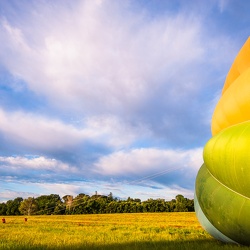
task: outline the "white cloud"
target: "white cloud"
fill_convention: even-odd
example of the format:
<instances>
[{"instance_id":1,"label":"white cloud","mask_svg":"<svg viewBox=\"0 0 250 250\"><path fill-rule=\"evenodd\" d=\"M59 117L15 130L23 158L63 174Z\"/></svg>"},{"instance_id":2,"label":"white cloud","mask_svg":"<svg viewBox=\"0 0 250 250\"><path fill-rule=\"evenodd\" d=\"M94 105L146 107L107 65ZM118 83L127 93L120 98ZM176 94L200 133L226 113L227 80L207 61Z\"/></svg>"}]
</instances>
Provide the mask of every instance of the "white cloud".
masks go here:
<instances>
[{"instance_id":1,"label":"white cloud","mask_svg":"<svg viewBox=\"0 0 250 250\"><path fill-rule=\"evenodd\" d=\"M79 143L82 138L87 137L84 133L70 125L63 124L63 123L57 120L50 120L31 113L17 112L9 113L1 109L0 110L0 130L8 140L10 140L22 145L27 145L32 148L37 148L35 147L46 149L60 149L60 147L69 147Z\"/></svg>"},{"instance_id":2,"label":"white cloud","mask_svg":"<svg viewBox=\"0 0 250 250\"><path fill-rule=\"evenodd\" d=\"M1 155L0 160L0 169L4 169L7 168L8 170L21 171L21 172L25 170L35 170L39 171L48 170L58 172L67 172L74 173L78 172L76 168L67 164L62 162L55 159L49 159L42 156L29 158L27 157L22 157L18 156L14 157L2 157Z\"/></svg>"},{"instance_id":3,"label":"white cloud","mask_svg":"<svg viewBox=\"0 0 250 250\"><path fill-rule=\"evenodd\" d=\"M198 148L193 150L178 150L180 151L157 149L152 148L150 149L136 149L129 151L120 151L107 156L102 157L96 164L87 170L89 180L85 179L86 172L75 166L67 164L61 161L40 156L34 157L24 157L18 156L6 157L0 156L1 186L2 190L10 190L10 186L13 190L0 193L0 200L5 200L21 196L25 198L31 195L35 197L44 194L58 193L61 196L68 194L75 196L80 193L92 194L96 191L101 194L107 195L110 191L116 196L123 198L130 196L140 198L144 200L149 197L156 198L163 198L168 199L180 193L188 197L192 197L192 184L188 189L184 182L193 182L194 177L202 163L202 149ZM174 172L174 176L169 177L172 179L169 183L168 174ZM108 176L114 176L116 179L107 180ZM105 180L101 180L101 175L105 175ZM163 176L161 180L155 178L160 177ZM33 190L33 193L26 191Z\"/></svg>"},{"instance_id":4,"label":"white cloud","mask_svg":"<svg viewBox=\"0 0 250 250\"><path fill-rule=\"evenodd\" d=\"M199 21L185 16L165 16L156 20L152 20L143 14L129 12L123 4L118 5L105 0L102 4L95 1L82 1L79 6L74 5L72 14L62 9L58 9L55 16L47 16L43 19L38 15L31 15L28 25L33 30L32 38L24 26L16 27L5 20L2 24L1 31L2 35L0 48L1 62L14 74L18 76L26 82L30 89L49 98L50 102L62 108L68 108L82 112L119 112L136 111L136 107L140 107L161 84L169 85L170 92L180 93L179 89L184 88L185 92L194 91L193 87L185 81L177 85L167 82L180 77L180 72L185 71L185 67L194 62L199 62L204 52L200 35L201 31ZM44 15L50 6L40 7ZM35 43L36 39L40 37L41 43Z\"/></svg>"},{"instance_id":5,"label":"white cloud","mask_svg":"<svg viewBox=\"0 0 250 250\"><path fill-rule=\"evenodd\" d=\"M140 124L137 120L134 125L132 124L126 123L126 121L121 118L109 115L101 115L99 116L95 116L85 119L85 130L86 134L91 134L94 141L102 142L111 147L117 148L126 147L130 145L135 141L143 137L150 137L151 133L147 127L143 124Z\"/></svg>"},{"instance_id":6,"label":"white cloud","mask_svg":"<svg viewBox=\"0 0 250 250\"><path fill-rule=\"evenodd\" d=\"M17 112L7 112L0 108L0 130L8 140L27 147L48 150L56 150L69 149L80 144L90 141L93 143L102 144L114 148L120 147L128 145L141 136L150 133L142 126L138 126L134 127L125 123L113 116L98 116L86 118L78 127L68 124L66 124L59 120L51 119L31 113ZM140 130L140 136L138 134Z\"/></svg>"},{"instance_id":7,"label":"white cloud","mask_svg":"<svg viewBox=\"0 0 250 250\"><path fill-rule=\"evenodd\" d=\"M193 140L198 145L198 134L204 139L204 134L200 126L205 106L201 91L205 82L209 82L210 87L216 84L208 78L213 63L217 69L226 63L221 63L222 58L228 58L228 50L234 46L227 39L214 37L207 39L208 33L204 30L202 16L195 16L193 12L164 15L153 17L143 9L140 13L134 10L130 1L115 3L111 1L78 1L66 8L63 3L57 10L55 5L47 3L43 5L35 2L20 22L6 18L0 20L0 62L10 73L21 79L28 89L34 92L46 102L46 106L58 117L70 114L77 119L82 120L84 124L77 129L67 124L58 125L63 131L50 135L51 128L40 126L41 137L46 134L50 139L47 143L31 130L32 138L28 138L27 144L39 145L40 148L56 149L61 142L63 146L71 147L89 138L95 143L105 142L108 146L121 148L130 145L143 134L148 139L165 140L168 145L173 144L179 147L186 146L187 140ZM27 133L16 133L21 135L20 140L23 144L26 139ZM66 145L61 139L65 132ZM177 136L173 136L174 130L178 130ZM56 118L48 124L56 122ZM196 136L193 131L199 131Z\"/></svg>"},{"instance_id":8,"label":"white cloud","mask_svg":"<svg viewBox=\"0 0 250 250\"><path fill-rule=\"evenodd\" d=\"M135 149L128 151L119 151L103 157L95 164L96 168L95 171L101 174L106 175L119 176L138 175L143 177L146 174L156 174L161 171L174 171L180 168L183 168L190 172L197 171L200 167L203 161L202 158L202 148L193 149L189 150L172 150L149 148L143 148L141 149Z\"/></svg>"}]
</instances>

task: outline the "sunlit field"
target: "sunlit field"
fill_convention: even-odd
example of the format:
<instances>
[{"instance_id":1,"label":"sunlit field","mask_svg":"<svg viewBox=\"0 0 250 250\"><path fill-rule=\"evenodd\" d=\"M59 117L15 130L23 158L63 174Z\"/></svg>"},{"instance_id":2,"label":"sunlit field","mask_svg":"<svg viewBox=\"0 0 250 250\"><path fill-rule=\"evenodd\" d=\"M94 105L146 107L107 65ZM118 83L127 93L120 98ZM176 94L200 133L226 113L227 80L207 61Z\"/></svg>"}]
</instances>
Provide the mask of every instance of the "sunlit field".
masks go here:
<instances>
[{"instance_id":1,"label":"sunlit field","mask_svg":"<svg viewBox=\"0 0 250 250\"><path fill-rule=\"evenodd\" d=\"M110 249L139 249L189 249L250 249L250 248L236 245L224 244L210 237L201 227L198 222L194 213L182 212L184 213L152 213L130 214L98 214L92 215L30 216L26 223L23 216L5 216L6 223L1 222L0 231L0 249L85 249L89 250Z\"/></svg>"}]
</instances>

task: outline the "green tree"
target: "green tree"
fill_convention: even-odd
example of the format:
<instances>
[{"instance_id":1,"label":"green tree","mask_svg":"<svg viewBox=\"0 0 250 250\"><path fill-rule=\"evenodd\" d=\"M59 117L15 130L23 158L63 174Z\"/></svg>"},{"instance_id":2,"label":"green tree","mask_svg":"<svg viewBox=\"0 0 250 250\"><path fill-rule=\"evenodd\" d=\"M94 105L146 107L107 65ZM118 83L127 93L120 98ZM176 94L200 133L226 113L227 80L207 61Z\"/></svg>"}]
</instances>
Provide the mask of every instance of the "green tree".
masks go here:
<instances>
[{"instance_id":1,"label":"green tree","mask_svg":"<svg viewBox=\"0 0 250 250\"><path fill-rule=\"evenodd\" d=\"M72 213L77 214L84 214L88 213L87 208L86 209L89 199L90 201L90 196L83 193L80 193L80 194L76 196L73 200L71 205L72 209Z\"/></svg>"},{"instance_id":2,"label":"green tree","mask_svg":"<svg viewBox=\"0 0 250 250\"><path fill-rule=\"evenodd\" d=\"M37 203L34 197L30 197L26 199L21 202L19 209L20 212L25 215L31 215L38 211L37 210L38 208Z\"/></svg>"},{"instance_id":3,"label":"green tree","mask_svg":"<svg viewBox=\"0 0 250 250\"><path fill-rule=\"evenodd\" d=\"M52 194L48 195L43 195L39 197L36 198L36 200L38 208L38 214L46 214L48 215L53 214L55 213L55 209L57 209L56 213L60 212L58 211L60 210L58 209L63 207L61 206L63 202L61 200L60 196L57 194Z\"/></svg>"},{"instance_id":4,"label":"green tree","mask_svg":"<svg viewBox=\"0 0 250 250\"><path fill-rule=\"evenodd\" d=\"M176 206L174 210L176 212L184 212L188 211L187 206L187 200L188 199L184 198L184 196L179 194L179 195L176 196Z\"/></svg>"},{"instance_id":5,"label":"green tree","mask_svg":"<svg viewBox=\"0 0 250 250\"><path fill-rule=\"evenodd\" d=\"M170 212L174 212L176 207L176 200L174 199L170 200L172 201L168 201L169 209Z\"/></svg>"},{"instance_id":6,"label":"green tree","mask_svg":"<svg viewBox=\"0 0 250 250\"><path fill-rule=\"evenodd\" d=\"M194 212L194 200L193 199L189 199L188 198L187 203L186 205L189 212Z\"/></svg>"},{"instance_id":7,"label":"green tree","mask_svg":"<svg viewBox=\"0 0 250 250\"><path fill-rule=\"evenodd\" d=\"M34 198L30 197L24 201L20 196L14 200L10 200L5 203L0 203L0 215L19 215L20 213L29 214L28 210L29 202L33 204L31 207L30 214L34 213L39 214L81 214L114 213L126 213L149 212L179 212L194 211L194 201L186 198L180 194L170 201L166 201L163 199L153 199L151 198L142 202L141 199L128 197L127 200L119 200L118 198L114 198L112 193L106 196L105 195L101 195L96 192L91 196L81 193L73 199L73 195L66 195L62 198L64 202L61 199L59 195L55 194L41 196L36 198L34 203L32 203Z\"/></svg>"},{"instance_id":8,"label":"green tree","mask_svg":"<svg viewBox=\"0 0 250 250\"><path fill-rule=\"evenodd\" d=\"M98 199L97 200L98 204L99 202L99 213L106 213L106 209L109 202L110 204L111 200L110 198L106 196L103 196L101 197Z\"/></svg>"},{"instance_id":9,"label":"green tree","mask_svg":"<svg viewBox=\"0 0 250 250\"><path fill-rule=\"evenodd\" d=\"M8 206L4 203L0 203L0 215L6 215L7 207Z\"/></svg>"},{"instance_id":10,"label":"green tree","mask_svg":"<svg viewBox=\"0 0 250 250\"><path fill-rule=\"evenodd\" d=\"M61 215L65 214L66 209L66 205L60 201L61 202L57 202L56 206L55 206L53 214L57 215Z\"/></svg>"},{"instance_id":11,"label":"green tree","mask_svg":"<svg viewBox=\"0 0 250 250\"><path fill-rule=\"evenodd\" d=\"M23 201L23 198L19 197L15 198L14 200L10 200L6 202L6 215L20 215L19 207L21 202Z\"/></svg>"},{"instance_id":12,"label":"green tree","mask_svg":"<svg viewBox=\"0 0 250 250\"><path fill-rule=\"evenodd\" d=\"M116 213L117 207L118 202L116 201L111 201L111 202L107 204L106 211L106 213Z\"/></svg>"}]
</instances>

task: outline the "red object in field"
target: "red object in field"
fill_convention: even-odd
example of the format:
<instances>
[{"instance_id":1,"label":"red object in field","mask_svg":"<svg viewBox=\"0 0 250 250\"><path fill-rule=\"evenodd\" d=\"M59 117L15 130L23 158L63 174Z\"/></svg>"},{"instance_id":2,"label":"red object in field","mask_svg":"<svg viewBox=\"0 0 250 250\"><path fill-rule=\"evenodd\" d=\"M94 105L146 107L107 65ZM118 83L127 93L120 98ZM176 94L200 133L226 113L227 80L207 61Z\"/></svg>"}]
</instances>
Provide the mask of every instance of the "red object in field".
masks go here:
<instances>
[{"instance_id":1,"label":"red object in field","mask_svg":"<svg viewBox=\"0 0 250 250\"><path fill-rule=\"evenodd\" d=\"M2 223L6 223L5 218L2 218Z\"/></svg>"},{"instance_id":2,"label":"red object in field","mask_svg":"<svg viewBox=\"0 0 250 250\"><path fill-rule=\"evenodd\" d=\"M27 222L27 218L24 218L24 221Z\"/></svg>"}]
</instances>

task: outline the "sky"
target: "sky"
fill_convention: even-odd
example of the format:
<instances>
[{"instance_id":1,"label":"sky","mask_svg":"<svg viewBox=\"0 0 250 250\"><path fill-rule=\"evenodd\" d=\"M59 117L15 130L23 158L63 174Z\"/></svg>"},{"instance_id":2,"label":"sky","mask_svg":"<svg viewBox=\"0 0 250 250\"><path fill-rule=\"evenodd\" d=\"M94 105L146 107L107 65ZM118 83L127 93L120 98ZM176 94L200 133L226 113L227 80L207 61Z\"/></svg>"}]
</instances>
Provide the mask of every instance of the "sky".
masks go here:
<instances>
[{"instance_id":1,"label":"sky","mask_svg":"<svg viewBox=\"0 0 250 250\"><path fill-rule=\"evenodd\" d=\"M160 198L170 200L179 194L192 199L194 195L196 174L203 163L203 147L211 137L210 127L212 114L220 95L228 71L236 55L249 36L250 18L249 12L250 2L234 0L35 0L0 0L0 203L20 196L24 198L50 194L58 194L62 197L67 194L75 196L80 193L91 195L96 193L106 195L112 192L113 196L123 199L130 197L143 200Z\"/></svg>"}]
</instances>

